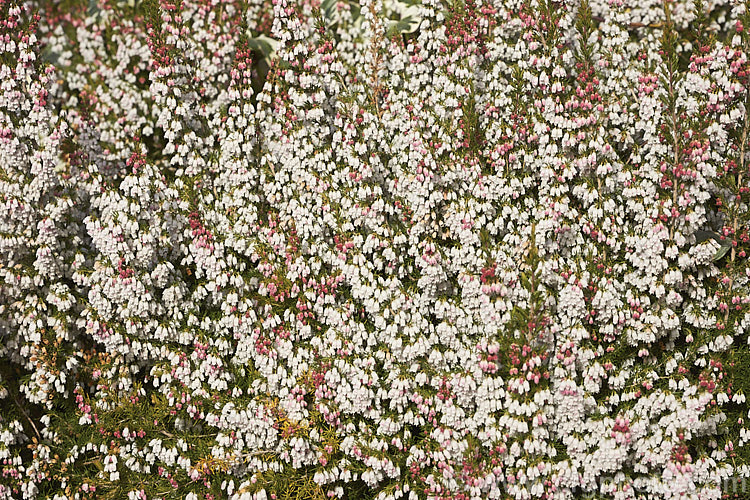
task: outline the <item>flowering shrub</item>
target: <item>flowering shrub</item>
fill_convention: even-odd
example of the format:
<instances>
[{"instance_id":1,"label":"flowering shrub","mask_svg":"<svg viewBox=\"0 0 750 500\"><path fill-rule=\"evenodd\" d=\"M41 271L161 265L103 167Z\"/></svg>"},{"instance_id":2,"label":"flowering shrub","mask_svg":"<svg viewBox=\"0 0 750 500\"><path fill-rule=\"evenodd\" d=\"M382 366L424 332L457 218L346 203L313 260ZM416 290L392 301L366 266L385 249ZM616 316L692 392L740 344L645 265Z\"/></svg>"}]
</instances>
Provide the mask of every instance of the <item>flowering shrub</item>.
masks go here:
<instances>
[{"instance_id":1,"label":"flowering shrub","mask_svg":"<svg viewBox=\"0 0 750 500\"><path fill-rule=\"evenodd\" d=\"M749 476L746 392L750 391L749 159L750 14L745 3L730 1L462 1L116 0L0 1L0 498L184 498L195 499L369 498L722 498L728 481Z\"/></svg>"}]
</instances>

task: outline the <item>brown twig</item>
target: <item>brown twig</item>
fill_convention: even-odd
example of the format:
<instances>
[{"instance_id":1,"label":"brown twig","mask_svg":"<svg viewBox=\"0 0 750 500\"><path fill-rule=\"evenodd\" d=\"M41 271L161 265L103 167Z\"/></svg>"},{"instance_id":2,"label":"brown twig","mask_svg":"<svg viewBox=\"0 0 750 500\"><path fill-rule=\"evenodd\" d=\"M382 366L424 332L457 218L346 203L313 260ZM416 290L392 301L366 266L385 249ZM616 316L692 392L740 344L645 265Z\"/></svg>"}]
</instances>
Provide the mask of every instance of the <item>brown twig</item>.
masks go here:
<instances>
[{"instance_id":1,"label":"brown twig","mask_svg":"<svg viewBox=\"0 0 750 500\"><path fill-rule=\"evenodd\" d=\"M41 442L42 438L40 433L35 424L29 415L18 400L14 392L13 397L14 401L23 414L26 418L32 427L39 441Z\"/></svg>"},{"instance_id":2,"label":"brown twig","mask_svg":"<svg viewBox=\"0 0 750 500\"><path fill-rule=\"evenodd\" d=\"M373 30L373 37L371 41L370 48L372 59L370 67L372 74L371 78L372 94L372 98L378 117L382 119L382 112L379 104L379 100L384 90L380 81L379 74L380 67L382 63L382 54L378 48L383 39L383 33L379 32L375 33L375 22L370 23ZM375 9L374 4L370 3L369 10L373 17L377 17L379 14Z\"/></svg>"}]
</instances>

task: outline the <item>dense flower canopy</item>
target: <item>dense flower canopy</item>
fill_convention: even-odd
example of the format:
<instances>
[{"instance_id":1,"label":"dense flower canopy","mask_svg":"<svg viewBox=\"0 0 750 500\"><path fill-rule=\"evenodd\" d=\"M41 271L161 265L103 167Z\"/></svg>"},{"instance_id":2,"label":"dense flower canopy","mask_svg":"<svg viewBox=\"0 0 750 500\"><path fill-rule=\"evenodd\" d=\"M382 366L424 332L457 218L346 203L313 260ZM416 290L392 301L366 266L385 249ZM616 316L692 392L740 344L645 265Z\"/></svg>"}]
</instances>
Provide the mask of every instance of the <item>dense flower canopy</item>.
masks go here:
<instances>
[{"instance_id":1,"label":"dense flower canopy","mask_svg":"<svg viewBox=\"0 0 750 500\"><path fill-rule=\"evenodd\" d=\"M0 498L448 499L721 498L750 476L746 394L750 389L750 213L750 90L750 11L743 0L629 0L300 0L0 0Z\"/></svg>"}]
</instances>

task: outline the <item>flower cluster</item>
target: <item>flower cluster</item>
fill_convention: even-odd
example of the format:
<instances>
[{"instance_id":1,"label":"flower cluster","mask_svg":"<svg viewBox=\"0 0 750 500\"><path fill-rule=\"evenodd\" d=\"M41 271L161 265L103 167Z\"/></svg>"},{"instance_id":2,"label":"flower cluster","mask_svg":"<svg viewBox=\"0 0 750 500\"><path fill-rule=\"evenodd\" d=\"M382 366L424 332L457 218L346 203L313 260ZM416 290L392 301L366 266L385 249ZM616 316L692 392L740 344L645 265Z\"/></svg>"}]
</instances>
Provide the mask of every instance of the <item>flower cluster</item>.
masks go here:
<instances>
[{"instance_id":1,"label":"flower cluster","mask_svg":"<svg viewBox=\"0 0 750 500\"><path fill-rule=\"evenodd\" d=\"M291 498L429 499L530 498L721 498L727 481L750 476L746 399L750 386L750 114L750 11L738 1L366 0L0 1L0 498L168 498L257 500Z\"/></svg>"}]
</instances>

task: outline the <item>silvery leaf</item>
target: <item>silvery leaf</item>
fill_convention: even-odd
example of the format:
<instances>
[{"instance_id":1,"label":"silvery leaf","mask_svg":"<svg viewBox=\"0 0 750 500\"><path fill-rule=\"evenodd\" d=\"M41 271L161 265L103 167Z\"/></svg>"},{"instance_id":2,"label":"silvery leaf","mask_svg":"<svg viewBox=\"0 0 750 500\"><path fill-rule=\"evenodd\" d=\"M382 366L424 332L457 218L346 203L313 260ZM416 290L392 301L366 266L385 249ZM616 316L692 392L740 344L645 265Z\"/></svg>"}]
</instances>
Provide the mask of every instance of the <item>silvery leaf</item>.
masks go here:
<instances>
[{"instance_id":1,"label":"silvery leaf","mask_svg":"<svg viewBox=\"0 0 750 500\"><path fill-rule=\"evenodd\" d=\"M713 257L713 261L715 262L719 260L725 256L731 247L733 245L729 244L727 245L722 245Z\"/></svg>"}]
</instances>

